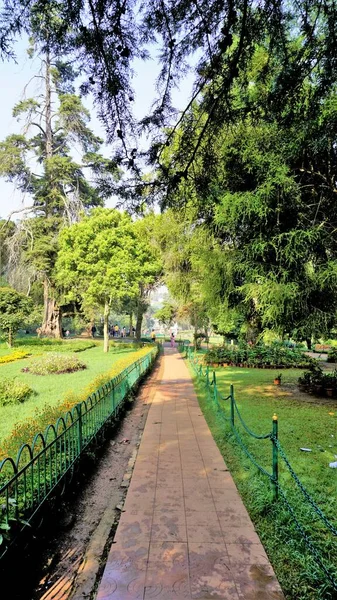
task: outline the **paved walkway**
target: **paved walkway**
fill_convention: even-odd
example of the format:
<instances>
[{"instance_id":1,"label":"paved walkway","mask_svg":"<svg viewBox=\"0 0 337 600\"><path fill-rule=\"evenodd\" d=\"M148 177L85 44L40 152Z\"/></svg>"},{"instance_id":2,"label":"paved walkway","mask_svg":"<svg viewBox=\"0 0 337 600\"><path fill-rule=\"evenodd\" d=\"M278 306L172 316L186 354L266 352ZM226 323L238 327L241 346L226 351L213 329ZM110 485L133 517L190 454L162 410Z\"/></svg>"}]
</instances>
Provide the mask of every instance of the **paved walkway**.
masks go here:
<instances>
[{"instance_id":1,"label":"paved walkway","mask_svg":"<svg viewBox=\"0 0 337 600\"><path fill-rule=\"evenodd\" d=\"M98 591L97 600L184 600L188 599L213 600L285 600L268 559L199 407L188 370L177 351L165 349L163 378L159 383L147 420L124 508Z\"/></svg>"}]
</instances>

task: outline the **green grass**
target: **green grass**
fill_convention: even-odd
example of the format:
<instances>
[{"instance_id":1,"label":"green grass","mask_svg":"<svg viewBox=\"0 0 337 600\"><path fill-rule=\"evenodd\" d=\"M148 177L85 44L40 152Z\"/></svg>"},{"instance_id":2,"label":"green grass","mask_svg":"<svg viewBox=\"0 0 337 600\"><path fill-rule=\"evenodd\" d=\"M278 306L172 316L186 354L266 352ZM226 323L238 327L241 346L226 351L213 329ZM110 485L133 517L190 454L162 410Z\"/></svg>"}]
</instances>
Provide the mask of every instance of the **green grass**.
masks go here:
<instances>
[{"instance_id":1,"label":"green grass","mask_svg":"<svg viewBox=\"0 0 337 600\"><path fill-rule=\"evenodd\" d=\"M78 392L102 373L108 371L115 361L134 351L134 347L118 349L113 347L109 353L104 354L101 345L76 355L88 366L86 370L66 374L42 376L22 372L22 368L27 367L34 361L34 356L11 363L0 365L0 377L14 377L27 383L37 394L23 404L8 406L0 408L0 442L10 434L15 424L23 421L32 416L36 409L40 409L46 404L53 406L57 405L64 397L67 392L71 391ZM36 353L41 350L37 346ZM20 349L24 349L23 345Z\"/></svg>"},{"instance_id":2,"label":"green grass","mask_svg":"<svg viewBox=\"0 0 337 600\"><path fill-rule=\"evenodd\" d=\"M230 382L235 385L235 395L240 412L250 428L259 435L271 432L273 413L277 413L279 420L279 439L295 471L317 503L337 528L337 470L329 468L329 462L334 461L337 453L337 404L332 399L330 406L310 397L313 403L305 402L306 396L299 393L295 384L301 371L294 369L283 369L283 384L279 389L272 384L276 371L267 369L221 368L216 369L218 388L223 396L228 395ZM194 377L195 385L200 404L214 437L231 472L263 543L288 600L327 600L337 597L326 578L317 567L296 529L282 501L273 503L272 490L267 478L259 473L236 442L229 426L222 421L208 398L204 385ZM280 461L280 481L300 521L324 556L327 565L334 565L336 578L337 541L321 524L295 487L284 463ZM236 418L237 427L245 443L260 465L271 472L272 452L270 440L255 440L246 434ZM312 448L312 453L301 452L300 447ZM229 407L224 403L228 414Z\"/></svg>"}]
</instances>

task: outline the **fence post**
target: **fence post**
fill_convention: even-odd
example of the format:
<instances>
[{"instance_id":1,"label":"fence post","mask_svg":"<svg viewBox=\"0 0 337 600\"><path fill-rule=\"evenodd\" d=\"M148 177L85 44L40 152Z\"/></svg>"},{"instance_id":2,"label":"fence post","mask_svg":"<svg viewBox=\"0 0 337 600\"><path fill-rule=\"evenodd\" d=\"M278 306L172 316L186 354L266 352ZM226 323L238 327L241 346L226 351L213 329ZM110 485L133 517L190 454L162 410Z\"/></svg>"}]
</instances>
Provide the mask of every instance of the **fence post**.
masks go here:
<instances>
[{"instance_id":1,"label":"fence post","mask_svg":"<svg viewBox=\"0 0 337 600\"><path fill-rule=\"evenodd\" d=\"M112 404L112 408L111 413L114 414L115 408L115 387L113 383L112 385L111 396Z\"/></svg>"},{"instance_id":2,"label":"fence post","mask_svg":"<svg viewBox=\"0 0 337 600\"><path fill-rule=\"evenodd\" d=\"M232 427L234 427L234 387L232 383L230 386L230 418Z\"/></svg>"},{"instance_id":3,"label":"fence post","mask_svg":"<svg viewBox=\"0 0 337 600\"><path fill-rule=\"evenodd\" d=\"M213 381L212 379L213 387L213 396L215 403L217 399L217 391L216 378L216 374L214 370L213 372Z\"/></svg>"},{"instance_id":4,"label":"fence post","mask_svg":"<svg viewBox=\"0 0 337 600\"><path fill-rule=\"evenodd\" d=\"M278 417L274 413L272 423L272 435L273 433L272 442L273 446L272 451L272 463L273 485L273 492L274 500L278 500L278 451L276 443L278 439Z\"/></svg>"},{"instance_id":5,"label":"fence post","mask_svg":"<svg viewBox=\"0 0 337 600\"><path fill-rule=\"evenodd\" d=\"M79 455L82 451L83 445L83 441L82 422L82 416L81 403L77 404L78 424L78 453Z\"/></svg>"}]
</instances>

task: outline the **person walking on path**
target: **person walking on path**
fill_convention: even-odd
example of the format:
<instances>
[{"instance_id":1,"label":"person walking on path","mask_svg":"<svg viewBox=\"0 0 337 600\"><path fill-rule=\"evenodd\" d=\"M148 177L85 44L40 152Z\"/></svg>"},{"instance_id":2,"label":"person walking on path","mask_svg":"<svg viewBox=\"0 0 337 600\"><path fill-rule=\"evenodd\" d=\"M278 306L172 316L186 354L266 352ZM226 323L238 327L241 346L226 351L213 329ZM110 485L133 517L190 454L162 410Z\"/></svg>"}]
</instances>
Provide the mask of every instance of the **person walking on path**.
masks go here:
<instances>
[{"instance_id":1,"label":"person walking on path","mask_svg":"<svg viewBox=\"0 0 337 600\"><path fill-rule=\"evenodd\" d=\"M170 339L171 347L171 348L175 348L175 337L173 332L172 331Z\"/></svg>"},{"instance_id":2,"label":"person walking on path","mask_svg":"<svg viewBox=\"0 0 337 600\"><path fill-rule=\"evenodd\" d=\"M156 337L154 329L152 329L151 335L151 339L153 343L154 342L156 341Z\"/></svg>"}]
</instances>

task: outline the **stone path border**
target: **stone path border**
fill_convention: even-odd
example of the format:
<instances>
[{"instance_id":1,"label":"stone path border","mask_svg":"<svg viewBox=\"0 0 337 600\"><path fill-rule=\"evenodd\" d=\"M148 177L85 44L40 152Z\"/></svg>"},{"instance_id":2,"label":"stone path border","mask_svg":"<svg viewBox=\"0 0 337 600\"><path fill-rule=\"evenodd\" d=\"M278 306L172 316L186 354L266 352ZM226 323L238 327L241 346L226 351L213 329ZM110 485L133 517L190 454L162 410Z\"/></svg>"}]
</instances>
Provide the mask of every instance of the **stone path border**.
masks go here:
<instances>
[{"instance_id":1,"label":"stone path border","mask_svg":"<svg viewBox=\"0 0 337 600\"><path fill-rule=\"evenodd\" d=\"M181 356L175 350L165 349L163 377L154 396L147 420L124 508L97 593L97 600L284 600L283 594L262 545L199 407L190 374Z\"/></svg>"}]
</instances>

